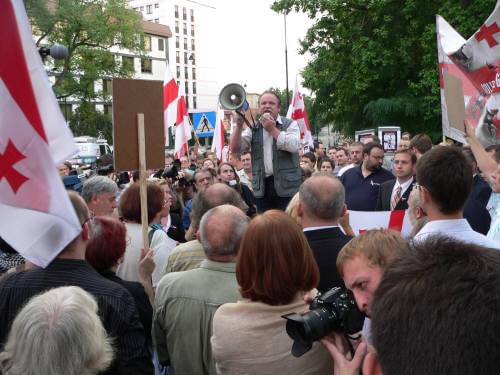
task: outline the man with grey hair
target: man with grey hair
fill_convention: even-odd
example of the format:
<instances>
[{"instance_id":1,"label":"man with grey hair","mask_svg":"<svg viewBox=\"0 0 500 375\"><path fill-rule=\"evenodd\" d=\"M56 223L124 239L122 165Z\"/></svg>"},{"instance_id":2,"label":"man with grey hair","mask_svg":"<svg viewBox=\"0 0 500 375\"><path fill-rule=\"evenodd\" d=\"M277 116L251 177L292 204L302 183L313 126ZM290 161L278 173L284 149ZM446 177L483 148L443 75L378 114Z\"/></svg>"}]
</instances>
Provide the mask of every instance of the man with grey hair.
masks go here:
<instances>
[{"instance_id":1,"label":"man with grey hair","mask_svg":"<svg viewBox=\"0 0 500 375\"><path fill-rule=\"evenodd\" d=\"M108 177L102 176L94 176L84 182L81 194L93 216L113 216L115 208L117 207L117 201L118 187L116 183Z\"/></svg>"},{"instance_id":2,"label":"man with grey hair","mask_svg":"<svg viewBox=\"0 0 500 375\"><path fill-rule=\"evenodd\" d=\"M336 269L336 262L337 256L341 249L352 237L345 235L339 226L339 219L346 213L345 192L343 185L337 178L329 174L316 173L302 184L299 191L299 204L297 213L300 218L304 233L312 250L318 265L320 273L320 281L318 288L319 292L324 292L335 286L345 286Z\"/></svg>"},{"instance_id":3,"label":"man with grey hair","mask_svg":"<svg viewBox=\"0 0 500 375\"><path fill-rule=\"evenodd\" d=\"M225 184L217 183L201 191L193 198L193 210L191 213L191 224L186 236L187 242L176 247L169 256L165 273L182 271L197 268L204 259L206 259L205 253L199 240L195 238L202 216L209 210L214 207L226 204L234 206L245 212L248 208L238 192L234 189Z\"/></svg>"},{"instance_id":4,"label":"man with grey hair","mask_svg":"<svg viewBox=\"0 0 500 375\"><path fill-rule=\"evenodd\" d=\"M133 297L124 287L101 276L85 261L86 246L90 238L90 217L88 209L82 198L75 191L68 191L69 198L75 210L82 229L78 236L64 248L58 256L45 268L35 268L7 275L0 280L0 348L5 342L6 336L16 315L28 301L32 297L52 288L71 285L80 287L94 296L98 303L98 314L109 336L113 338L113 345L116 350L116 356L111 367L105 374L153 374L153 368L151 358L148 351L143 327L140 322L138 312Z\"/></svg>"},{"instance_id":5,"label":"man with grey hair","mask_svg":"<svg viewBox=\"0 0 500 375\"><path fill-rule=\"evenodd\" d=\"M154 307L153 326L153 341L161 364L168 365L173 374L216 374L215 362L213 361L210 340L212 333L212 320L217 308L224 303L235 302L241 297L235 275L235 261L241 240L248 225L248 219L240 209L230 205L223 205L208 210L201 219L198 235L207 259L202 262L199 268L183 272L169 273L162 278L157 288Z\"/></svg>"}]
</instances>

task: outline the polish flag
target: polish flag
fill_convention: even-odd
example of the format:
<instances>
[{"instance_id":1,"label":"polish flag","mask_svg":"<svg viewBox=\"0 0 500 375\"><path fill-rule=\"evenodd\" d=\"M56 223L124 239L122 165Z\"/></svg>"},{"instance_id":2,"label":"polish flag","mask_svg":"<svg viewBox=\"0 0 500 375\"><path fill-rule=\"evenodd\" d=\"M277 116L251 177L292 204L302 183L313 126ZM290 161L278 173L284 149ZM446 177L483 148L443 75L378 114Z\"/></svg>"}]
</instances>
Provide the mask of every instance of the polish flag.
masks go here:
<instances>
[{"instance_id":1,"label":"polish flag","mask_svg":"<svg viewBox=\"0 0 500 375\"><path fill-rule=\"evenodd\" d=\"M182 86L179 92L179 98L177 102L176 130L175 135L175 144L174 148L175 152L175 157L179 158L187 153L188 147L188 142L191 138L191 126L188 113L185 99L185 95Z\"/></svg>"},{"instance_id":2,"label":"polish flag","mask_svg":"<svg viewBox=\"0 0 500 375\"><path fill-rule=\"evenodd\" d=\"M302 90L299 83L297 75L296 79L295 88L292 102L289 107L286 117L294 120L298 123L300 131L301 140L303 145L306 146L313 147L313 140L310 129L310 126L307 113L303 99Z\"/></svg>"},{"instance_id":3,"label":"polish flag","mask_svg":"<svg viewBox=\"0 0 500 375\"><path fill-rule=\"evenodd\" d=\"M168 62L167 62L163 86L163 99L164 121L164 127L166 140L168 140L168 132L170 127L175 125L177 117L177 103L179 96L179 89L170 69Z\"/></svg>"},{"instance_id":4,"label":"polish flag","mask_svg":"<svg viewBox=\"0 0 500 375\"><path fill-rule=\"evenodd\" d=\"M219 108L216 114L216 122L214 131L213 140L211 151L215 153L219 161L222 161L223 156L224 140L224 127L223 125L224 111Z\"/></svg>"},{"instance_id":5,"label":"polish flag","mask_svg":"<svg viewBox=\"0 0 500 375\"><path fill-rule=\"evenodd\" d=\"M402 233L403 238L409 237L412 227L407 211L403 210L397 210L393 211L372 211L368 212L360 211L349 211L349 222L356 236L367 230L374 229L392 229Z\"/></svg>"},{"instance_id":6,"label":"polish flag","mask_svg":"<svg viewBox=\"0 0 500 375\"><path fill-rule=\"evenodd\" d=\"M0 35L9 37L0 37L0 50L5 52L0 61L0 236L24 257L39 266L45 267L57 256L60 251L80 233L81 227L56 168L57 164L62 162L78 151L71 133L64 120L52 90L41 59L33 40L27 15L22 0L5 0L0 2Z\"/></svg>"}]
</instances>

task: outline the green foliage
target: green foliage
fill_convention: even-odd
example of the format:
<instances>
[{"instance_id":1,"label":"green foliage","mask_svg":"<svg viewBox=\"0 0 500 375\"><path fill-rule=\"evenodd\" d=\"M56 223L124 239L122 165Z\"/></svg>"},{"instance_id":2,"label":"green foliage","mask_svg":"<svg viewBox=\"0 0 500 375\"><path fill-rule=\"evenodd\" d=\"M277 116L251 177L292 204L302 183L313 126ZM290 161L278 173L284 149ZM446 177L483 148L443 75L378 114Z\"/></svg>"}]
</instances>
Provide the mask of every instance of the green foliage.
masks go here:
<instances>
[{"instance_id":1,"label":"green foliage","mask_svg":"<svg viewBox=\"0 0 500 375\"><path fill-rule=\"evenodd\" d=\"M72 96L81 100L86 101L97 99L108 100L102 92L94 92L94 82L101 78L122 77L130 76L133 71L130 66L117 63L111 51L111 47L121 47L137 52L142 52L141 38L143 34L139 15L127 6L127 0L61 0L57 1L35 0L24 0L30 18L34 35L38 36L37 45L41 43L48 45L58 43L67 47L69 51L67 58L61 61L55 61L53 71L57 77L53 87L57 97L65 97Z\"/></svg>"},{"instance_id":2,"label":"green foliage","mask_svg":"<svg viewBox=\"0 0 500 375\"><path fill-rule=\"evenodd\" d=\"M277 0L272 7L277 12L301 11L316 21L308 31L301 43L303 53L307 52L313 57L302 73L305 85L315 93L315 106L323 123L334 122L336 128L348 135L357 130L382 125L398 125L411 132L424 132L437 135L441 132L441 114L435 20L436 14L441 14L466 40L478 29L495 7L495 0L409 0L403 1L387 0Z\"/></svg>"},{"instance_id":3,"label":"green foliage","mask_svg":"<svg viewBox=\"0 0 500 375\"><path fill-rule=\"evenodd\" d=\"M101 113L102 112L96 110L94 105L90 103L82 103L74 112L69 121L70 128L75 136L81 136L85 135L90 136L97 137L101 135L110 143L112 143L112 121L110 115Z\"/></svg>"}]
</instances>

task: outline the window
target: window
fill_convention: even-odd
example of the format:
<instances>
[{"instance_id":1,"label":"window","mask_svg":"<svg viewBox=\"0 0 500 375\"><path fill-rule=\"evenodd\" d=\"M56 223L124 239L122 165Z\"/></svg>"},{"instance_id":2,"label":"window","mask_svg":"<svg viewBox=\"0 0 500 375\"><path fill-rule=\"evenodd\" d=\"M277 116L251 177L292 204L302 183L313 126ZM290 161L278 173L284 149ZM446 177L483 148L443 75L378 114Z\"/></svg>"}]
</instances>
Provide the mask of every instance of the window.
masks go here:
<instances>
[{"instance_id":1,"label":"window","mask_svg":"<svg viewBox=\"0 0 500 375\"><path fill-rule=\"evenodd\" d=\"M112 95L112 80L108 79L103 79L102 82L102 88L103 94L108 95Z\"/></svg>"},{"instance_id":2,"label":"window","mask_svg":"<svg viewBox=\"0 0 500 375\"><path fill-rule=\"evenodd\" d=\"M180 40L179 36L176 36L176 48L180 48Z\"/></svg>"},{"instance_id":3,"label":"window","mask_svg":"<svg viewBox=\"0 0 500 375\"><path fill-rule=\"evenodd\" d=\"M179 21L175 21L175 32L178 33L179 33Z\"/></svg>"},{"instance_id":4,"label":"window","mask_svg":"<svg viewBox=\"0 0 500 375\"><path fill-rule=\"evenodd\" d=\"M113 114L112 113L112 104L104 104L104 111L103 109L104 114L109 115Z\"/></svg>"},{"instance_id":5,"label":"window","mask_svg":"<svg viewBox=\"0 0 500 375\"><path fill-rule=\"evenodd\" d=\"M144 10L144 6L140 6L140 11L143 12Z\"/></svg>"},{"instance_id":6,"label":"window","mask_svg":"<svg viewBox=\"0 0 500 375\"><path fill-rule=\"evenodd\" d=\"M190 59L193 65L195 64L195 54L193 53L192 52L189 58L189 61Z\"/></svg>"},{"instance_id":7,"label":"window","mask_svg":"<svg viewBox=\"0 0 500 375\"><path fill-rule=\"evenodd\" d=\"M191 36L194 37L195 35L195 30L194 25L191 25Z\"/></svg>"},{"instance_id":8,"label":"window","mask_svg":"<svg viewBox=\"0 0 500 375\"><path fill-rule=\"evenodd\" d=\"M144 73L152 73L152 59L146 58L141 58L141 72Z\"/></svg>"},{"instance_id":9,"label":"window","mask_svg":"<svg viewBox=\"0 0 500 375\"><path fill-rule=\"evenodd\" d=\"M144 49L147 51L151 51L151 36L147 35L145 35L143 39Z\"/></svg>"},{"instance_id":10,"label":"window","mask_svg":"<svg viewBox=\"0 0 500 375\"><path fill-rule=\"evenodd\" d=\"M152 5L146 5L146 13L148 14L152 14Z\"/></svg>"},{"instance_id":11,"label":"window","mask_svg":"<svg viewBox=\"0 0 500 375\"><path fill-rule=\"evenodd\" d=\"M196 70L193 66L192 71L192 79L195 80L196 80Z\"/></svg>"},{"instance_id":12,"label":"window","mask_svg":"<svg viewBox=\"0 0 500 375\"><path fill-rule=\"evenodd\" d=\"M194 51L195 51L195 40L193 39L191 39L191 50Z\"/></svg>"},{"instance_id":13,"label":"window","mask_svg":"<svg viewBox=\"0 0 500 375\"><path fill-rule=\"evenodd\" d=\"M178 64L176 68L176 77L179 78L181 77L181 68Z\"/></svg>"},{"instance_id":14,"label":"window","mask_svg":"<svg viewBox=\"0 0 500 375\"><path fill-rule=\"evenodd\" d=\"M186 107L189 108L189 98L186 94L185 98L186 102Z\"/></svg>"},{"instance_id":15,"label":"window","mask_svg":"<svg viewBox=\"0 0 500 375\"><path fill-rule=\"evenodd\" d=\"M183 23L183 34L186 35L187 35L187 24L185 23Z\"/></svg>"},{"instance_id":16,"label":"window","mask_svg":"<svg viewBox=\"0 0 500 375\"><path fill-rule=\"evenodd\" d=\"M187 14L186 9L187 8L183 7L183 20L187 20Z\"/></svg>"},{"instance_id":17,"label":"window","mask_svg":"<svg viewBox=\"0 0 500 375\"><path fill-rule=\"evenodd\" d=\"M175 5L175 18L179 18L179 9L178 5Z\"/></svg>"},{"instance_id":18,"label":"window","mask_svg":"<svg viewBox=\"0 0 500 375\"><path fill-rule=\"evenodd\" d=\"M188 94L189 92L189 86L187 81L185 81L185 94Z\"/></svg>"},{"instance_id":19,"label":"window","mask_svg":"<svg viewBox=\"0 0 500 375\"><path fill-rule=\"evenodd\" d=\"M180 52L178 51L176 51L176 63L180 63Z\"/></svg>"},{"instance_id":20,"label":"window","mask_svg":"<svg viewBox=\"0 0 500 375\"><path fill-rule=\"evenodd\" d=\"M189 49L188 48L188 39L186 38L184 38L184 42L183 45L185 50Z\"/></svg>"},{"instance_id":21,"label":"window","mask_svg":"<svg viewBox=\"0 0 500 375\"><path fill-rule=\"evenodd\" d=\"M159 8L159 3L155 3L154 6L154 8Z\"/></svg>"},{"instance_id":22,"label":"window","mask_svg":"<svg viewBox=\"0 0 500 375\"><path fill-rule=\"evenodd\" d=\"M186 52L184 52L184 64L188 64L188 53Z\"/></svg>"},{"instance_id":23,"label":"window","mask_svg":"<svg viewBox=\"0 0 500 375\"><path fill-rule=\"evenodd\" d=\"M126 69L130 70L134 70L134 58L129 56L122 56L122 66Z\"/></svg>"},{"instance_id":24,"label":"window","mask_svg":"<svg viewBox=\"0 0 500 375\"><path fill-rule=\"evenodd\" d=\"M158 38L158 50L160 51L164 51L164 39L162 38Z\"/></svg>"},{"instance_id":25,"label":"window","mask_svg":"<svg viewBox=\"0 0 500 375\"><path fill-rule=\"evenodd\" d=\"M192 85L192 93L195 94L197 93L196 82L193 82Z\"/></svg>"},{"instance_id":26,"label":"window","mask_svg":"<svg viewBox=\"0 0 500 375\"><path fill-rule=\"evenodd\" d=\"M184 73L185 79L188 79L188 68L186 65L184 68Z\"/></svg>"},{"instance_id":27,"label":"window","mask_svg":"<svg viewBox=\"0 0 500 375\"><path fill-rule=\"evenodd\" d=\"M72 115L72 104L68 104L63 102L58 104L62 113L66 121L68 121L71 119Z\"/></svg>"},{"instance_id":28,"label":"window","mask_svg":"<svg viewBox=\"0 0 500 375\"><path fill-rule=\"evenodd\" d=\"M191 22L194 22L194 11L192 8L190 11L190 16Z\"/></svg>"},{"instance_id":29,"label":"window","mask_svg":"<svg viewBox=\"0 0 500 375\"><path fill-rule=\"evenodd\" d=\"M197 98L195 95L192 99L193 107L193 109L196 109L197 107Z\"/></svg>"},{"instance_id":30,"label":"window","mask_svg":"<svg viewBox=\"0 0 500 375\"><path fill-rule=\"evenodd\" d=\"M177 86L180 87L180 82L181 81L177 80Z\"/></svg>"}]
</instances>

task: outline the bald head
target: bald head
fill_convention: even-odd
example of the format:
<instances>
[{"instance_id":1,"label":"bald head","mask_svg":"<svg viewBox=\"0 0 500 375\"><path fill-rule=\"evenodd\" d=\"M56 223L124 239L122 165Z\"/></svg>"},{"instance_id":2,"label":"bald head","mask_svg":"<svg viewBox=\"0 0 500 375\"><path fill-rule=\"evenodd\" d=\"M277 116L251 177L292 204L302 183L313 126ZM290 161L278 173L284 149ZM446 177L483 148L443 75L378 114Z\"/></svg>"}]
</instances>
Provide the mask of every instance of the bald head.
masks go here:
<instances>
[{"instance_id":1,"label":"bald head","mask_svg":"<svg viewBox=\"0 0 500 375\"><path fill-rule=\"evenodd\" d=\"M299 191L299 198L302 209L303 218L325 221L335 222L339 219L343 212L345 200L345 191L341 182L335 177L329 174L321 173L316 173L302 184Z\"/></svg>"},{"instance_id":2,"label":"bald head","mask_svg":"<svg viewBox=\"0 0 500 375\"><path fill-rule=\"evenodd\" d=\"M232 261L237 254L241 239L248 225L248 219L244 213L238 208L231 205L222 205L211 209L206 212L201 219L199 236L204 250L208 259L219 261Z\"/></svg>"}]
</instances>

